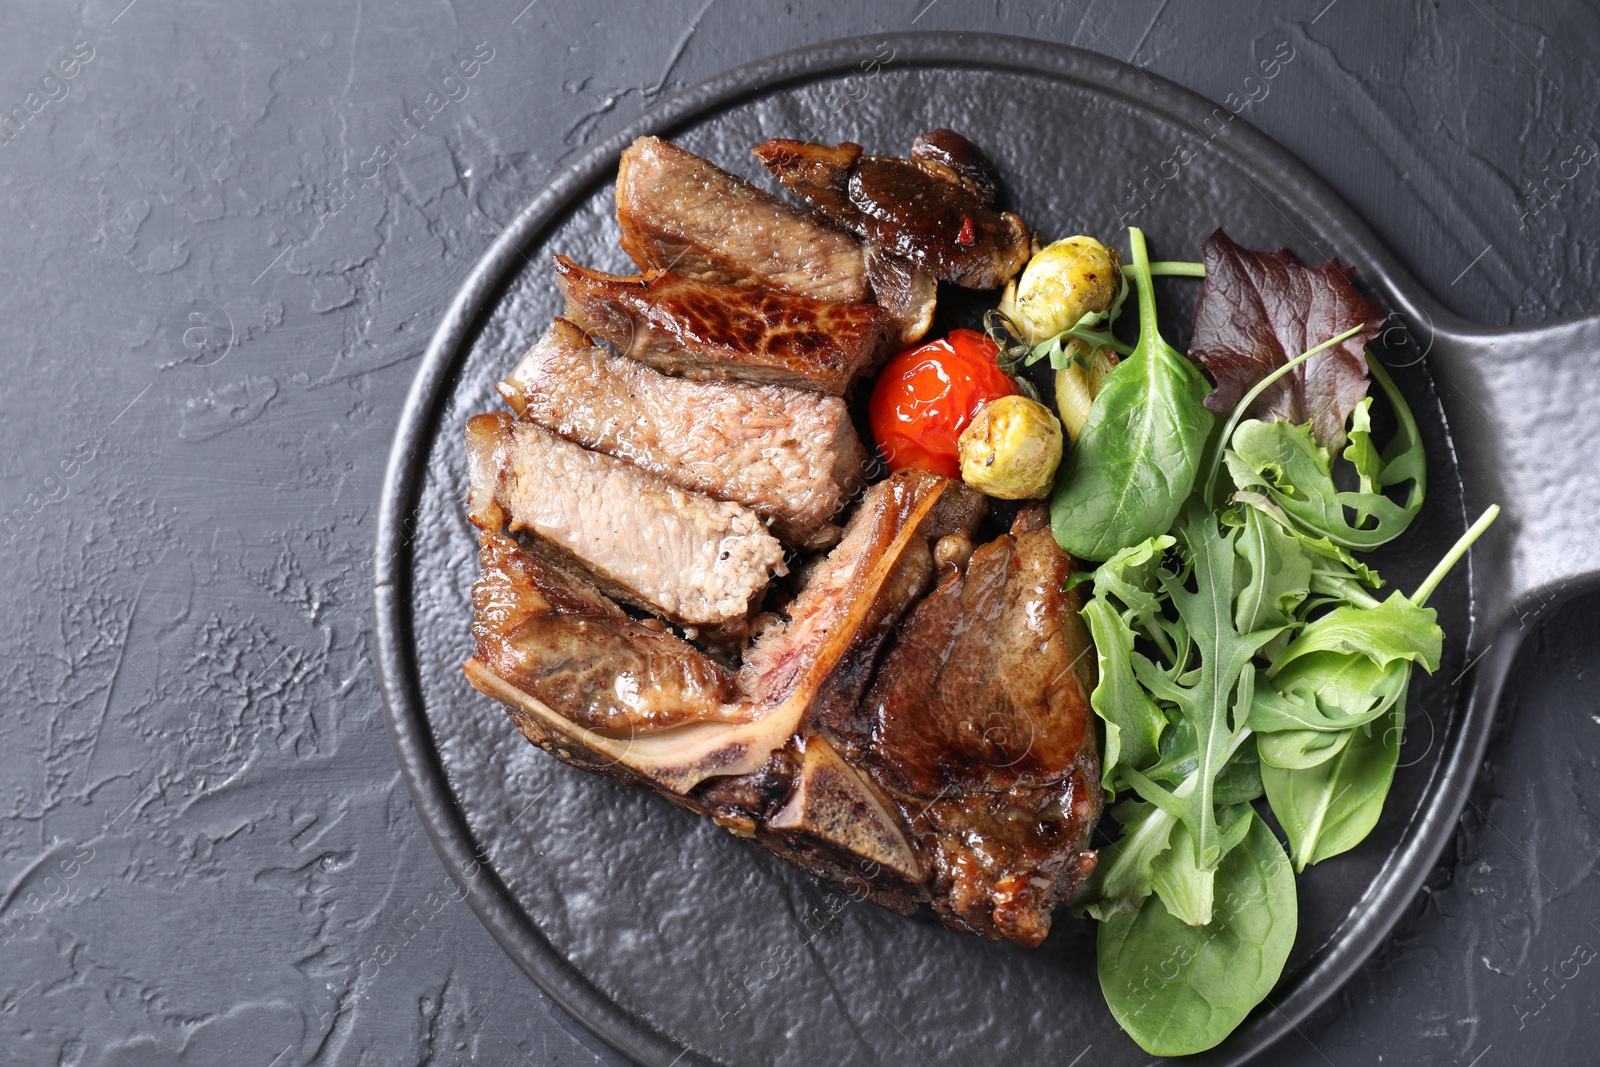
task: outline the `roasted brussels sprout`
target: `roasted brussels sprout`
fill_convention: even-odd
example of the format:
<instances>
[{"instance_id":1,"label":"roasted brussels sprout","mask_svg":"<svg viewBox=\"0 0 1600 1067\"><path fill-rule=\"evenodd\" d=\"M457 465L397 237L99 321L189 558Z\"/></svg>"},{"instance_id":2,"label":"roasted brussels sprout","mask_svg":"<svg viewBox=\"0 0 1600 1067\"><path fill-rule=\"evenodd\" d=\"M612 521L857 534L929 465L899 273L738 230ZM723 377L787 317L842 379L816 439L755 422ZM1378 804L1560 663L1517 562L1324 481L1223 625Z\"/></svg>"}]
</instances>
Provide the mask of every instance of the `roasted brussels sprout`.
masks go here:
<instances>
[{"instance_id":1,"label":"roasted brussels sprout","mask_svg":"<svg viewBox=\"0 0 1600 1067\"><path fill-rule=\"evenodd\" d=\"M1022 328L1025 342L1033 346L1078 324L1087 314L1109 311L1121 288L1120 258L1117 252L1091 237L1079 235L1054 242L1032 257L1013 289L1008 289L1000 308Z\"/></svg>"},{"instance_id":2,"label":"roasted brussels sprout","mask_svg":"<svg viewBox=\"0 0 1600 1067\"><path fill-rule=\"evenodd\" d=\"M1061 424L1050 410L1039 402L1020 395L1001 397L982 406L958 439L962 478L967 484L988 495L1003 499L1042 498L1049 493L1062 456L1063 438Z\"/></svg>"},{"instance_id":3,"label":"roasted brussels sprout","mask_svg":"<svg viewBox=\"0 0 1600 1067\"><path fill-rule=\"evenodd\" d=\"M1075 443L1088 417L1093 400L1098 394L1106 379L1121 359L1111 348L1101 346L1090 354L1088 343L1076 338L1069 338L1063 348L1067 355L1075 359L1055 373L1055 401L1068 439Z\"/></svg>"}]
</instances>

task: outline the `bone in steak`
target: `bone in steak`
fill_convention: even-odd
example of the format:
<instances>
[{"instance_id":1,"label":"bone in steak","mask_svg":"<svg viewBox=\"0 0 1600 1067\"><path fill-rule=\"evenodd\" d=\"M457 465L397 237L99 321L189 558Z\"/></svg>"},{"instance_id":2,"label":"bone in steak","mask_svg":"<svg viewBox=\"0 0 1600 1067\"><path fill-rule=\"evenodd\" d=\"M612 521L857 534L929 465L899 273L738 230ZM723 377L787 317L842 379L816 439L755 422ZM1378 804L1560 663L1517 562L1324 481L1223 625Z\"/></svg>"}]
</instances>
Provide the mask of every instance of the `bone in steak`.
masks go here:
<instances>
[{"instance_id":1,"label":"bone in steak","mask_svg":"<svg viewBox=\"0 0 1600 1067\"><path fill-rule=\"evenodd\" d=\"M485 533L478 603L477 654L465 667L472 684L503 702L526 736L563 760L656 791L858 895L903 913L927 902L955 929L1037 945L1049 930L1050 911L1094 866L1084 844L1100 802L1087 698L1094 670L1074 597L1059 590L1072 565L1031 508L1007 536L975 550L963 573L964 543L983 513L983 499L939 476L906 471L870 489L838 546L812 570L785 618L759 637L734 685L704 654L665 635L628 633L625 617L560 575L547 575L500 534ZM937 567L945 573L938 588L906 616ZM633 693L634 704L617 709L611 691Z\"/></svg>"},{"instance_id":2,"label":"bone in steak","mask_svg":"<svg viewBox=\"0 0 1600 1067\"><path fill-rule=\"evenodd\" d=\"M756 684L740 687L735 713L707 707L707 720L629 738L625 745L583 725L583 707L554 706L521 686L521 679L540 675L536 664L518 672L495 647L485 651L481 628L479 654L466 665L468 677L476 687L588 751L590 761L620 768L618 776L632 775L674 795L684 794L711 777L748 775L762 770L795 736L835 667L849 657L863 621L882 612L881 590L894 584L904 556L926 550L927 537L955 527L970 528L977 518L970 494L958 489L945 499L954 482L920 472L902 472L869 490L847 528L845 538L815 571L789 613L789 621L765 634L757 643L768 654L747 662L742 677L754 677ZM494 416L478 416L468 425L471 478L469 517L488 537L508 521L508 510L499 503ZM522 597L529 583L494 577L505 570L505 560L483 547L481 582ZM552 614L541 606L518 605L515 614L545 613L547 628L566 622L574 629L573 643L592 630L583 614Z\"/></svg>"},{"instance_id":3,"label":"bone in steak","mask_svg":"<svg viewBox=\"0 0 1600 1067\"><path fill-rule=\"evenodd\" d=\"M889 318L884 309L869 304L829 302L757 286L709 282L663 271L628 278L587 269L559 255L555 260L557 280L567 300L565 316L593 337L610 343L626 355L670 374L699 379L731 379L806 388L838 396L881 355Z\"/></svg>"},{"instance_id":4,"label":"bone in steak","mask_svg":"<svg viewBox=\"0 0 1600 1067\"><path fill-rule=\"evenodd\" d=\"M995 210L975 188L983 187L950 163L929 159L920 162L892 157L864 155L861 146L847 141L834 147L775 137L752 150L784 187L829 220L905 258L940 279L973 289L992 289L1004 284L1024 268L1032 251L1031 231L1019 216ZM979 173L970 158L961 167L969 173Z\"/></svg>"},{"instance_id":5,"label":"bone in steak","mask_svg":"<svg viewBox=\"0 0 1600 1067\"><path fill-rule=\"evenodd\" d=\"M554 564L588 574L611 595L686 626L716 626L741 622L775 571L782 569L783 549L753 510L681 488L666 479L603 453L589 451L534 424L499 413L472 417L467 427L472 474L471 517L481 528L494 529L507 520L512 531L532 534L532 544Z\"/></svg>"}]
</instances>

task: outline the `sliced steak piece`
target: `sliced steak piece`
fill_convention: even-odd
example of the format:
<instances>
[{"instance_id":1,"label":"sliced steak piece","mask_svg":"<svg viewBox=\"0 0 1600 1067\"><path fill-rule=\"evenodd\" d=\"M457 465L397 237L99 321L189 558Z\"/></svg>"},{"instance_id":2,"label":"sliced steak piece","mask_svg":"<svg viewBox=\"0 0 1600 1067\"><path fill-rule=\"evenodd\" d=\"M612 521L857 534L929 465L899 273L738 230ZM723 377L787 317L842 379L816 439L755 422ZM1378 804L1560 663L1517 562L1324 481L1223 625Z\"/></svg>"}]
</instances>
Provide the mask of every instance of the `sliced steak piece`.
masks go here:
<instances>
[{"instance_id":1,"label":"sliced steak piece","mask_svg":"<svg viewBox=\"0 0 1600 1067\"><path fill-rule=\"evenodd\" d=\"M660 627L633 619L591 585L559 571L520 549L514 540L491 529L480 536L481 574L473 590L476 656L489 670L579 726L598 732L626 735L704 721L747 721L749 707L734 704L735 690L731 674L696 648Z\"/></svg>"},{"instance_id":2,"label":"sliced steak piece","mask_svg":"<svg viewBox=\"0 0 1600 1067\"><path fill-rule=\"evenodd\" d=\"M621 156L615 194L623 248L642 270L669 270L698 280L739 283L755 281L790 293L838 303L864 303L868 295L861 245L851 237L666 140L648 136L637 139Z\"/></svg>"},{"instance_id":3,"label":"sliced steak piece","mask_svg":"<svg viewBox=\"0 0 1600 1067\"><path fill-rule=\"evenodd\" d=\"M864 155L862 146L848 142L833 147L786 139L771 139L753 150L784 187L832 222L908 260L937 278L973 289L997 289L1023 269L1032 253L1032 235L1024 221L1014 214L996 211L951 165L916 162L893 157Z\"/></svg>"},{"instance_id":4,"label":"sliced steak piece","mask_svg":"<svg viewBox=\"0 0 1600 1067\"><path fill-rule=\"evenodd\" d=\"M685 626L717 626L742 620L775 571L782 569L783 549L752 510L681 488L659 476L602 453L589 451L534 424L498 413L476 416L468 422L469 448L477 474L493 477L492 507L481 508L487 522L504 515L512 531L527 531L540 551L559 566L580 569L609 594ZM473 500L476 509L485 495L474 487Z\"/></svg>"},{"instance_id":5,"label":"sliced steak piece","mask_svg":"<svg viewBox=\"0 0 1600 1067\"><path fill-rule=\"evenodd\" d=\"M1053 540L1042 505L1021 511L1011 533L975 550L963 573L951 564L939 586L909 615L860 708L871 730L863 761L899 802L934 869L934 902L948 924L974 933L1036 946L1049 932L1051 912L1093 869L1096 854L1085 848L1100 807L1097 752L1088 697L1094 685L1092 646L1079 614L1081 591L1061 592L1075 563Z\"/></svg>"},{"instance_id":6,"label":"sliced steak piece","mask_svg":"<svg viewBox=\"0 0 1600 1067\"><path fill-rule=\"evenodd\" d=\"M565 316L595 338L611 343L622 353L667 373L696 379L730 379L811 389L837 396L876 362L890 327L887 311L869 304L839 303L786 293L759 285L731 285L657 271L629 278L588 270L559 255L555 261L557 280L567 300Z\"/></svg>"},{"instance_id":7,"label":"sliced steak piece","mask_svg":"<svg viewBox=\"0 0 1600 1067\"><path fill-rule=\"evenodd\" d=\"M888 252L876 245L868 244L866 251L866 269L876 300L889 319L893 346L897 350L910 347L923 339L932 325L937 299L937 279L901 257Z\"/></svg>"},{"instance_id":8,"label":"sliced steak piece","mask_svg":"<svg viewBox=\"0 0 1600 1067\"><path fill-rule=\"evenodd\" d=\"M499 388L517 414L590 449L612 455L714 498L738 502L775 519L774 529L788 540L808 548L836 542L839 530L828 522L861 486L868 459L842 400L807 391L734 382L694 381L671 377L594 345L576 326L559 318Z\"/></svg>"}]
</instances>

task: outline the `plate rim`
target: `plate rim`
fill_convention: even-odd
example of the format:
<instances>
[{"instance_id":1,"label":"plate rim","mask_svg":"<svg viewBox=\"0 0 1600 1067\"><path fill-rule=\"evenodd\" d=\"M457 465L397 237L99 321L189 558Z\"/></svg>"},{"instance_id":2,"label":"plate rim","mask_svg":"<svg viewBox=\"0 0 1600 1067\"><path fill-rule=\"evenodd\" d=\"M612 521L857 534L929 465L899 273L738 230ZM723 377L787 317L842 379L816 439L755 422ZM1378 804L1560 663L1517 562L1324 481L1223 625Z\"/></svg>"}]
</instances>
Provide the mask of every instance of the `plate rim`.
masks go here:
<instances>
[{"instance_id":1,"label":"plate rim","mask_svg":"<svg viewBox=\"0 0 1600 1067\"><path fill-rule=\"evenodd\" d=\"M717 1067L718 1061L679 1043L605 995L547 940L496 872L479 854L433 743L417 671L408 596L412 554L409 522L420 488L437 415L447 400L450 384L496 298L528 259L525 251L562 221L574 198L606 176L623 147L644 133L666 134L742 100L856 70L864 48L888 42L895 52L883 69L954 66L1044 76L1082 83L1193 127L1222 107L1191 90L1114 58L1066 44L989 33L926 31L859 35L823 42L734 67L651 107L563 167L508 224L475 264L433 333L401 411L382 486L373 576L376 665L400 768L433 846L494 939L551 999L619 1053L650 1067ZM1447 845L1481 761L1520 633L1502 625L1457 694L1443 756L1423 791L1424 802L1348 919L1304 961L1289 995L1252 1016L1218 1047L1183 1062L1242 1064L1277 1042L1332 996L1383 943ZM1255 174L1270 174L1278 201L1317 216L1340 237L1362 275L1402 313L1425 318L1437 333L1472 333L1483 329L1460 319L1424 291L1341 197L1294 155L1245 121L1229 121L1226 136L1211 140Z\"/></svg>"}]
</instances>

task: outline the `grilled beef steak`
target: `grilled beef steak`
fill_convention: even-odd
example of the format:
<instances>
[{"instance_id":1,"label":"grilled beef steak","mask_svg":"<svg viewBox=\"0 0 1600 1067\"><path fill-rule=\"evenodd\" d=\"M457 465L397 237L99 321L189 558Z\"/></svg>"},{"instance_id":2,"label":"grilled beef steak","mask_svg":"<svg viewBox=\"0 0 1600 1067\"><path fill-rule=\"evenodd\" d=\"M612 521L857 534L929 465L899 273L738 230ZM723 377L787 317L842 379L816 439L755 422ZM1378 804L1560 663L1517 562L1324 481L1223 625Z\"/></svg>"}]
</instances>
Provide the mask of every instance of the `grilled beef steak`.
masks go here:
<instances>
[{"instance_id":1,"label":"grilled beef steak","mask_svg":"<svg viewBox=\"0 0 1600 1067\"><path fill-rule=\"evenodd\" d=\"M503 414L479 415L468 421L469 453L474 464L473 521L492 529L503 514L512 530L533 534L532 544L558 566L581 569L613 596L687 626L716 626L742 620L783 559L783 549L754 512L742 506L685 490L656 475L610 456L585 449L538 426Z\"/></svg>"},{"instance_id":2,"label":"grilled beef steak","mask_svg":"<svg viewBox=\"0 0 1600 1067\"><path fill-rule=\"evenodd\" d=\"M986 197L973 190L982 186L961 172L978 173L976 162L968 158L960 168L938 160L917 161L863 154L862 146L848 142L833 147L775 137L753 150L784 187L831 221L908 260L939 279L974 289L996 289L1024 268L1032 251L1032 234L1019 216L994 210ZM982 159L968 142L969 155Z\"/></svg>"},{"instance_id":3,"label":"grilled beef steak","mask_svg":"<svg viewBox=\"0 0 1600 1067\"><path fill-rule=\"evenodd\" d=\"M791 293L831 302L862 303L869 298L861 246L855 239L666 140L642 136L621 154L615 196L624 249L642 270L667 270L699 280L738 283L754 281Z\"/></svg>"},{"instance_id":4,"label":"grilled beef steak","mask_svg":"<svg viewBox=\"0 0 1600 1067\"><path fill-rule=\"evenodd\" d=\"M559 318L499 388L517 414L585 447L611 455L717 499L736 501L776 520L773 528L787 540L808 547L821 547L837 541L838 529L827 522L861 486L868 459L842 400L806 391L729 382L675 379L594 345L572 324Z\"/></svg>"},{"instance_id":5,"label":"grilled beef steak","mask_svg":"<svg viewBox=\"0 0 1600 1067\"><path fill-rule=\"evenodd\" d=\"M855 742L846 748L894 796L934 869L935 905L951 924L981 934L1037 945L1049 931L1051 911L1092 871L1096 854L1084 850L1100 806L1097 754L1088 697L1094 685L1092 646L1079 612L1081 593L1061 591L1074 565L1053 539L1044 507L1024 508L1009 534L976 549L963 572L951 565L937 588L909 616L860 709Z\"/></svg>"},{"instance_id":6,"label":"grilled beef steak","mask_svg":"<svg viewBox=\"0 0 1600 1067\"><path fill-rule=\"evenodd\" d=\"M1095 867L1086 845L1101 803L1089 698L1095 667L1077 593L1062 591L1075 563L1053 541L1042 505L1025 506L1005 536L975 547L988 498L944 476L906 469L866 489L841 532L829 522L863 482L866 457L840 396L888 350L919 341L932 323L938 278L986 289L1002 283L1026 262L1031 237L1016 217L992 210L996 176L976 148L949 130L919 137L910 160L863 156L859 146L770 141L756 152L817 214L795 209L664 140L642 137L623 154L616 191L624 247L646 273L629 279L555 261L568 308L499 388L518 415L480 415L468 421L469 519L481 530L469 683L501 702L526 738L565 762L654 791L853 893L905 914L927 903L954 929L1034 946L1048 935L1052 912ZM802 563L792 581L767 589L786 561L761 516L795 545L833 548Z\"/></svg>"},{"instance_id":7,"label":"grilled beef steak","mask_svg":"<svg viewBox=\"0 0 1600 1067\"><path fill-rule=\"evenodd\" d=\"M626 355L670 374L699 379L729 379L806 388L838 396L881 355L889 317L884 309L863 303L840 304L786 293L763 286L715 283L662 271L629 278L588 269L558 255L555 274L567 301L565 316L592 336L611 344Z\"/></svg>"},{"instance_id":8,"label":"grilled beef steak","mask_svg":"<svg viewBox=\"0 0 1600 1067\"><path fill-rule=\"evenodd\" d=\"M709 778L757 773L799 733L807 714L840 662L848 663L862 625L882 612L880 593L892 584L904 561L927 551L927 538L954 525L969 527L977 521L972 494L955 487L948 502L942 500L955 483L936 475L905 471L869 490L847 528L844 539L813 572L789 613L789 620L756 641L763 654L747 657L735 703L746 706L735 712L707 709L711 720L632 737L624 745L586 727L566 711L546 704L543 697L522 687L521 679L540 676L537 663L520 672L507 666L503 644L487 648L480 628L478 655L466 665L469 680L482 691L519 709L594 753L594 759L617 765L669 792L682 795ZM468 423L470 475L469 519L488 535L516 517L501 501L496 427L513 429L507 416L477 416ZM504 570L506 561L482 547L483 584L526 597L529 583L489 577ZM541 605L526 601L510 614L545 614L547 628L565 619L580 636L592 629L582 614L553 615ZM910 596L895 611L909 607Z\"/></svg>"},{"instance_id":9,"label":"grilled beef steak","mask_svg":"<svg viewBox=\"0 0 1600 1067\"><path fill-rule=\"evenodd\" d=\"M983 499L938 475L904 472L870 489L838 545L814 567L784 617L759 637L735 680L696 649L607 608L598 593L521 555L514 542L490 529L482 538L483 574L475 590L477 654L465 667L472 684L504 702L527 737L566 761L657 791L854 893L904 913L927 901L954 928L1031 945L1044 939L1053 909L1093 868L1094 854L1083 849L1100 803L1087 698L1094 671L1074 598L1059 589L1071 566L1035 510L1026 511L1011 534L968 554ZM914 609L937 567L945 575L937 588Z\"/></svg>"}]
</instances>

